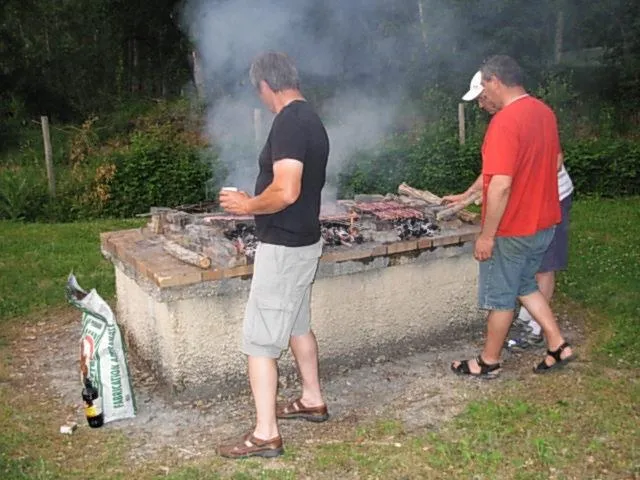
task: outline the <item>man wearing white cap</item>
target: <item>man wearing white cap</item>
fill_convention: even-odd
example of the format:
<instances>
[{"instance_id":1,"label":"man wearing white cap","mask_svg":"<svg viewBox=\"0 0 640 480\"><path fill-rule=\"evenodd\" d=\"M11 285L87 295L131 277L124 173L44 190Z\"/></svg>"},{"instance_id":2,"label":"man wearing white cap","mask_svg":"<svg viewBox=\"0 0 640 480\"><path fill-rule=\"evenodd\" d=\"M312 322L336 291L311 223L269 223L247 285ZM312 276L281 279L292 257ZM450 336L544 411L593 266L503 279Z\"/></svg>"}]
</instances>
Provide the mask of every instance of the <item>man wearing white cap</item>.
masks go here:
<instances>
[{"instance_id":1,"label":"man wearing white cap","mask_svg":"<svg viewBox=\"0 0 640 480\"><path fill-rule=\"evenodd\" d=\"M519 65L509 56L498 55L488 58L481 67L480 82L482 89L475 97L482 96L487 106L494 106L496 111L487 129L482 147L482 174L466 192L446 199L455 202L475 191L482 191L483 202L481 231L475 243L474 256L479 262L478 298L480 308L488 310L486 340L483 350L476 358L453 362L450 367L456 374L488 379L497 377L501 370L500 358L502 348L512 322L517 300L528 309L544 331L548 348L546 357L534 369L534 373L544 373L555 370L575 358L574 352L561 333L545 296L540 292L535 276L554 235L556 226L561 220L557 175L562 162L556 117L552 110L541 101L528 95L523 86L523 74ZM480 90L476 83L474 92L468 92L467 98Z\"/></svg>"},{"instance_id":2,"label":"man wearing white cap","mask_svg":"<svg viewBox=\"0 0 640 480\"><path fill-rule=\"evenodd\" d=\"M536 276L539 289L549 302L552 298L555 288L555 271L566 270L568 262L568 250L569 216L572 203L573 184L563 162L558 172L558 186L562 217L561 223L557 225L553 239L543 258ZM507 341L507 349L525 349L531 346L541 346L545 343L541 333L541 327L523 305L519 310L516 322L522 331L520 335L515 335ZM461 99L468 101L478 100L479 106L490 114L496 113L499 109L494 105L488 102L487 98L483 95L482 76L479 70L472 78L469 89ZM445 197L446 200L455 202L458 198L463 199L469 193L465 192L461 197L456 195Z\"/></svg>"}]
</instances>

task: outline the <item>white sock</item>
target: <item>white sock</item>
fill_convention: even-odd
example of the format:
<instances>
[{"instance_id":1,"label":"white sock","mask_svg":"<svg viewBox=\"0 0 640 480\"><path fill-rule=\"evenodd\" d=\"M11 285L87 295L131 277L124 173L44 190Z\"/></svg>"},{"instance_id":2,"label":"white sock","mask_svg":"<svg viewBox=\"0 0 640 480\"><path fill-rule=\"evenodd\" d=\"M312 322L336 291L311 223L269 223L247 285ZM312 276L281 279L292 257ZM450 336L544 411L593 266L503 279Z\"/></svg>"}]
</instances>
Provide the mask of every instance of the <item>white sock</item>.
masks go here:
<instances>
[{"instance_id":1,"label":"white sock","mask_svg":"<svg viewBox=\"0 0 640 480\"><path fill-rule=\"evenodd\" d=\"M531 326L532 334L535 335L540 335L541 333L541 327L535 320L531 320L529 323L530 328Z\"/></svg>"},{"instance_id":2,"label":"white sock","mask_svg":"<svg viewBox=\"0 0 640 480\"><path fill-rule=\"evenodd\" d=\"M537 335L541 334L541 327L535 320L531 315L526 308L522 307L521 306L518 316L519 319L525 322L527 322L532 331L532 334Z\"/></svg>"}]
</instances>

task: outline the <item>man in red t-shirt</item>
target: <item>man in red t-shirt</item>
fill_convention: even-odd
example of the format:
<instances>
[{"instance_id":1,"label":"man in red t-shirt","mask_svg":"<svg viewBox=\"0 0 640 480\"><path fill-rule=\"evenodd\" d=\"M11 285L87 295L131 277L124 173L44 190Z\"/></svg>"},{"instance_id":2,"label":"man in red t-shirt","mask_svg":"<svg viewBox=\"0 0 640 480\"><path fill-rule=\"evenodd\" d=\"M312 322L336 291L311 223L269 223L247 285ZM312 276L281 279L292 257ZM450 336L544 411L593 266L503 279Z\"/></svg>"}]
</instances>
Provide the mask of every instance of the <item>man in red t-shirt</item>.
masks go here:
<instances>
[{"instance_id":1,"label":"man in red t-shirt","mask_svg":"<svg viewBox=\"0 0 640 480\"><path fill-rule=\"evenodd\" d=\"M529 96L523 88L522 71L517 63L509 56L492 56L481 67L482 98L499 108L488 126L482 148L482 174L464 194L444 198L453 201L482 189L483 204L481 232L476 242L474 256L480 263L479 288L479 307L489 310L488 318L487 339L482 353L475 359L454 362L451 366L454 373L494 379L500 372L500 353L512 321L517 298L524 305L542 327L548 343L547 357L534 368L534 372L541 373L556 369L574 358L573 350L563 338L547 301L538 289L535 276L545 251L552 240L556 224L560 222L561 216L557 182L557 172L561 155L556 118L551 109L541 101Z\"/></svg>"}]
</instances>

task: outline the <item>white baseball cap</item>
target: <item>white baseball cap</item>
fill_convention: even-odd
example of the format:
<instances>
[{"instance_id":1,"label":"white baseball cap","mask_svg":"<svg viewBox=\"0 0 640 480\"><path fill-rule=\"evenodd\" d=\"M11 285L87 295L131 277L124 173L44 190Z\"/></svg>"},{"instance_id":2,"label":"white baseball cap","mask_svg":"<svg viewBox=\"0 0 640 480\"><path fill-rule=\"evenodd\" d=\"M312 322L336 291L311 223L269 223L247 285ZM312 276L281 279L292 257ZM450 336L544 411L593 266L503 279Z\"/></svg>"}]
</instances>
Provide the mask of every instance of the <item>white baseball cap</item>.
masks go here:
<instances>
[{"instance_id":1,"label":"white baseball cap","mask_svg":"<svg viewBox=\"0 0 640 480\"><path fill-rule=\"evenodd\" d=\"M481 83L482 75L480 71L477 71L471 79L469 91L461 98L465 101L471 101L477 98L483 91L483 87Z\"/></svg>"}]
</instances>

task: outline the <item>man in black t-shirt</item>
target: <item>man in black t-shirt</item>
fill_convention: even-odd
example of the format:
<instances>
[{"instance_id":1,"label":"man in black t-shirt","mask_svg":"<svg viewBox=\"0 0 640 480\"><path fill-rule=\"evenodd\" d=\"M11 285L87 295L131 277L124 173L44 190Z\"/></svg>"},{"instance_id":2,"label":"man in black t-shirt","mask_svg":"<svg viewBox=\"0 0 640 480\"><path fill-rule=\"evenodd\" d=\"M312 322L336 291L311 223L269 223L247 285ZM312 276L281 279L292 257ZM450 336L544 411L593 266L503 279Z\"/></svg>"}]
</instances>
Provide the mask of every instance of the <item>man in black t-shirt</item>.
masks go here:
<instances>
[{"instance_id":1,"label":"man in black t-shirt","mask_svg":"<svg viewBox=\"0 0 640 480\"><path fill-rule=\"evenodd\" d=\"M256 407L256 427L241 439L220 447L220 455L233 458L252 456L274 457L284 453L276 419L303 419L315 422L326 421L329 416L319 385L317 342L310 328L310 291L322 250L319 216L322 189L325 183L329 144L327 133L320 119L301 94L296 68L284 53L268 52L258 57L251 66L250 77L263 103L276 115L265 145L259 157L259 173L255 188L255 196L223 189L220 193L220 204L227 212L243 215L254 214L259 242L256 252L253 277L243 325L243 351L248 357L250 382ZM276 405L278 374L276 360L289 345L292 349L302 380L302 397L282 405Z\"/></svg>"}]
</instances>

